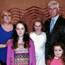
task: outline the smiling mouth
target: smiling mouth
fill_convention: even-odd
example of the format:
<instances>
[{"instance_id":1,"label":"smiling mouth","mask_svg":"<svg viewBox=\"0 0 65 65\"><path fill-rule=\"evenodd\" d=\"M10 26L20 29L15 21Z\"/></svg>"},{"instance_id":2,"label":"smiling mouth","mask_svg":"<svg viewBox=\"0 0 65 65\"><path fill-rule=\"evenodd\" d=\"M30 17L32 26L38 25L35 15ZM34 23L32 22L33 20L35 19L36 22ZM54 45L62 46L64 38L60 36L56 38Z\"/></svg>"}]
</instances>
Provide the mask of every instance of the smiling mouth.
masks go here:
<instances>
[{"instance_id":1,"label":"smiling mouth","mask_svg":"<svg viewBox=\"0 0 65 65\"><path fill-rule=\"evenodd\" d=\"M18 33L21 34L23 33Z\"/></svg>"}]
</instances>

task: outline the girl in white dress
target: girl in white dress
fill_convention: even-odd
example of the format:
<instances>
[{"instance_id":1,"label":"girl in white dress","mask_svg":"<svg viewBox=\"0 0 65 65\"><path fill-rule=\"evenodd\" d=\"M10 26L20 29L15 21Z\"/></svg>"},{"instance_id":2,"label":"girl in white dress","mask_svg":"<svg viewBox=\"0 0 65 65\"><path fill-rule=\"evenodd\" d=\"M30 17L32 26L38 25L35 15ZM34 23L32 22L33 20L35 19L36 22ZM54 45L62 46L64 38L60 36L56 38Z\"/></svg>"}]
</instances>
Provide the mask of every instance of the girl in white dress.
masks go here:
<instances>
[{"instance_id":1,"label":"girl in white dress","mask_svg":"<svg viewBox=\"0 0 65 65\"><path fill-rule=\"evenodd\" d=\"M46 34L47 33L43 32L42 22L38 21L36 21L35 23L34 21L33 28L33 32L30 33L30 38L33 40L35 48L36 58L36 65L45 65L45 45L47 37L46 39Z\"/></svg>"}]
</instances>

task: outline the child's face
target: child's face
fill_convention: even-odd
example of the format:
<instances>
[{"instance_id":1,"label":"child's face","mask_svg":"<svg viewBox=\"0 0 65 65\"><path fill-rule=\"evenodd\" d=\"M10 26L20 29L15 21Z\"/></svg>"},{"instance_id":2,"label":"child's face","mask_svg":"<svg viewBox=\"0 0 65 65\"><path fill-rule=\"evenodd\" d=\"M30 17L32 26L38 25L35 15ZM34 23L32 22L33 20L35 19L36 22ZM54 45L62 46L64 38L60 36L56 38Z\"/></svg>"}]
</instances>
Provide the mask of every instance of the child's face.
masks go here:
<instances>
[{"instance_id":1,"label":"child's face","mask_svg":"<svg viewBox=\"0 0 65 65\"><path fill-rule=\"evenodd\" d=\"M42 27L40 22L35 22L35 23L34 27L36 32L42 31L41 30Z\"/></svg>"},{"instance_id":2,"label":"child's face","mask_svg":"<svg viewBox=\"0 0 65 65\"><path fill-rule=\"evenodd\" d=\"M16 31L19 37L22 37L23 36L25 32L25 28L23 24L19 23L18 23L16 27Z\"/></svg>"},{"instance_id":3,"label":"child's face","mask_svg":"<svg viewBox=\"0 0 65 65\"><path fill-rule=\"evenodd\" d=\"M63 53L63 48L62 50L61 46L54 46L54 53L55 57L60 58L61 57Z\"/></svg>"}]
</instances>

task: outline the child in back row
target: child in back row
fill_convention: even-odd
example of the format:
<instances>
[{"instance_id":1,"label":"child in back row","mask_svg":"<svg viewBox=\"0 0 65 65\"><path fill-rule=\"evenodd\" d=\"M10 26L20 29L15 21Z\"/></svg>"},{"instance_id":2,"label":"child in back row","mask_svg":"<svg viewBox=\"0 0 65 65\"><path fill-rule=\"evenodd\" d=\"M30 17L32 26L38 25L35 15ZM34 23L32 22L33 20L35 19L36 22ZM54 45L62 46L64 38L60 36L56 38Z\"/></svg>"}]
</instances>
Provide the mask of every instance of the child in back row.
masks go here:
<instances>
[{"instance_id":1,"label":"child in back row","mask_svg":"<svg viewBox=\"0 0 65 65\"><path fill-rule=\"evenodd\" d=\"M53 48L51 49L53 49L53 53L51 57L49 57L51 58L47 60L47 65L65 65L65 55L64 57L65 51L64 52L65 49L64 44L61 42L56 42L53 44Z\"/></svg>"}]
</instances>

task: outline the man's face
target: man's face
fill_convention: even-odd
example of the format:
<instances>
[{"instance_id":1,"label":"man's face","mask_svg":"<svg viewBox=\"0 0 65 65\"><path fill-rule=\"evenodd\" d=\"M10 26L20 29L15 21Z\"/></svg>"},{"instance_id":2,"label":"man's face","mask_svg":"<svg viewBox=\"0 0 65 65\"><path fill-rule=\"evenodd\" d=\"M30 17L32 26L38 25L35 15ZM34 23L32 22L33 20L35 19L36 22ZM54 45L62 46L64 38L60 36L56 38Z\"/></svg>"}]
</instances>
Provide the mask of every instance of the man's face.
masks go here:
<instances>
[{"instance_id":1,"label":"man's face","mask_svg":"<svg viewBox=\"0 0 65 65\"><path fill-rule=\"evenodd\" d=\"M51 8L50 6L49 11L49 13L51 17L56 17L54 16L58 15L58 13L59 9L57 8Z\"/></svg>"}]
</instances>

